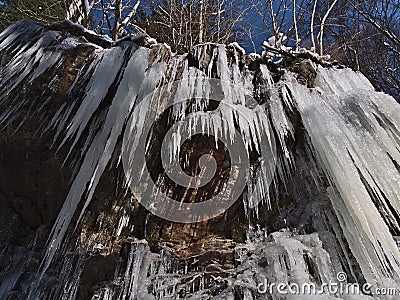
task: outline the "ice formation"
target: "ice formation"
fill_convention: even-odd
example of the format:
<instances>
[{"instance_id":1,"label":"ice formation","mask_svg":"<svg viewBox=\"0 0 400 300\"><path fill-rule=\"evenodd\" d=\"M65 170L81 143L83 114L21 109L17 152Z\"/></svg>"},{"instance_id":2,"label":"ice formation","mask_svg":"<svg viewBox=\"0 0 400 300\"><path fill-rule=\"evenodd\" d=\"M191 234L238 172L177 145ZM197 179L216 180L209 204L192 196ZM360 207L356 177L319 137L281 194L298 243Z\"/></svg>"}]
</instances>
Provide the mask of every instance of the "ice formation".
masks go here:
<instances>
[{"instance_id":1,"label":"ice formation","mask_svg":"<svg viewBox=\"0 0 400 300\"><path fill-rule=\"evenodd\" d=\"M165 46L157 44L148 49L126 39L107 49L85 42L94 49L86 59L85 67L80 69L69 88L69 101L59 103L53 99L27 98L14 101L16 90L26 89L46 72L66 64L66 52L77 48L81 42L74 35L65 39L60 32L49 30L31 22L20 22L10 27L0 35L0 54L6 63L1 62L0 103L6 109L1 112L0 123L4 129L23 114L22 122L31 115L41 113L50 105L58 105L57 111L39 130L54 132L53 149L58 152L67 147L65 165L74 167L75 175L67 196L52 229L39 274L28 287L29 297L74 299L85 262L64 256L61 284L50 286L48 272L57 257L62 257L72 228L78 228L104 171L122 164L121 141L126 134L131 145L129 155L135 155L147 119L167 113L167 124L182 121L190 111L193 115L187 128L188 132L198 127L213 136L217 148L219 137L228 137L233 145L238 133L248 155L253 157L246 175L248 183L242 198L248 219L257 219L262 212L268 212L275 198L271 197L281 184L288 180L301 159L293 149L299 127L304 127L309 155L314 160L310 164L319 192L330 198L338 223L332 221L330 237L324 231L305 234L283 230L267 234L265 230L249 229L247 242L235 245L236 266L224 271L225 277L213 277L201 268L183 267L176 263L165 246L159 253L152 253L146 240L133 239L129 247L127 264L118 266L111 282L95 291L92 299L174 299L183 292L189 299L207 299L217 290L221 299L234 299L238 289L244 299L258 299L268 296L257 293L258 285L265 281L306 283L311 281L319 284L336 279L336 273L345 269L356 280L361 278L375 287L395 287L400 285L400 252L395 240L400 233L400 152L400 106L392 97L375 91L364 75L345 68L327 68L309 61L316 72L315 87L309 88L299 83L294 73L287 71L277 77L262 61L255 70L242 63L244 52L237 44L228 46L209 44L198 46L189 54L173 56ZM148 103L144 99L156 89L181 79L174 91L170 91L171 98L191 100L174 102L170 110L165 110L166 100L155 93ZM179 160L179 150L185 138L178 129L164 145L168 150L170 163ZM24 271L22 266L19 274L16 266L12 277L9 273L1 285L0 296L9 295ZM117 238L124 229L130 227L129 215L122 209L123 213L116 223L114 234ZM340 253L328 245L334 234L342 247ZM207 99L218 92L223 100L215 107ZM128 160L128 179L125 185L142 173L129 172L133 160ZM351 268L350 255L354 257L361 271L361 275ZM216 88L208 81L212 78L221 80L222 85ZM151 149L151 141L160 137L152 133L146 147ZM55 78L47 87L50 91L61 78ZM256 105L249 105L248 96L258 99ZM262 150L268 152L268 159L260 159ZM104 246L94 242L94 248L101 252ZM156 188L153 193L164 193L169 189ZM328 181L326 190L322 186L322 175ZM338 255L349 261L339 263ZM230 86L240 86L241 93ZM211 111L218 117L209 119ZM300 120L293 120L297 114Z\"/></svg>"}]
</instances>

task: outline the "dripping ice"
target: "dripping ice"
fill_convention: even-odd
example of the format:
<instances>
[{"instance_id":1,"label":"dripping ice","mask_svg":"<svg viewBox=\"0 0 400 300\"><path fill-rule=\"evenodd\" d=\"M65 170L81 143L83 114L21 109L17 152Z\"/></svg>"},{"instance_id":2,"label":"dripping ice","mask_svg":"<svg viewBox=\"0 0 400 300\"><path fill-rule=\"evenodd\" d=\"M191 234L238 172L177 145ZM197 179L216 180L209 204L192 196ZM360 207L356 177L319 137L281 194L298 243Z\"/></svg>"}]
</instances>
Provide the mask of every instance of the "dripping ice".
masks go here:
<instances>
[{"instance_id":1,"label":"dripping ice","mask_svg":"<svg viewBox=\"0 0 400 300\"><path fill-rule=\"evenodd\" d=\"M309 89L297 82L294 74L286 73L276 84L266 65L260 64L260 75L262 82L258 88L269 93L269 99L255 111L247 107L243 94L233 94L226 84L221 86L225 98L231 105L218 107L222 119L217 123L211 123L201 115L193 120L208 132L212 126L214 132L233 137L235 118L248 151L269 147L272 161L261 163L257 185L248 185L248 193L262 199L270 207L269 193L278 179L286 179L286 173L295 163L287 140L294 138L294 128L287 112L298 112L309 138L310 148L330 183L328 194L339 220L340 226L367 282L378 286L397 286L400 279L400 253L390 229L400 233L398 218L400 214L400 178L396 165L400 165L400 107L391 96L376 92L364 76L348 69L326 68L314 64L317 74L315 88ZM173 80L183 78L185 85L180 85L177 94L188 99L195 99L200 93L203 98L208 89L206 78L210 78L213 68L217 70L216 76L223 81L240 86L250 94L254 92L252 75L247 68L240 69L238 62L240 51L235 51L232 61L228 62L227 47L211 44L197 47L193 52L201 62L203 52L212 47L212 54L209 64L201 70L189 65L187 56L174 56L167 62L149 63L150 49L126 42L117 47L97 50L85 74L79 73L74 84L84 78L88 81L82 102L62 105L49 124L43 124L43 130L55 130L54 147L59 148L68 145L70 154L75 152L78 140L85 140L81 163L75 161L77 172L66 199L52 230L42 268L43 275L53 261L67 235L67 231L75 214L81 219L92 197L99 180L112 158L119 139L126 129L132 131L134 139L139 137L145 111L135 111L137 121L132 128L125 128L127 120L141 100L162 83L165 73ZM261 257L261 249L269 247L268 259L272 262L272 273L282 281L295 280L306 283L309 275L303 271L304 266L295 268L293 278L288 278L278 258L285 257L294 263L299 252L317 252L319 275L334 278L329 255L322 245L318 234L294 236L285 231L270 234L268 238L251 238L235 250L239 253L239 266L231 273L240 272L244 274L229 282L231 289L225 291L228 298L233 295L232 286L242 286L249 300L259 281L268 274L246 258L241 252L251 251L258 261ZM24 81L32 82L49 69L63 63L62 50L42 51L54 44L57 33L41 32L36 44L22 46L17 44L22 33L15 24L0 35L0 52L15 47L14 57L4 69L0 81L1 102L8 103L8 96ZM143 286L153 285L154 293L160 297L173 296L180 285L181 274L168 274L169 253L157 255L150 251L146 241L137 240L132 244L126 271L115 275L123 284L118 299L135 299ZM26 103L9 104L9 109L0 114L0 125L7 126ZM98 113L111 85L117 83L118 87L103 114ZM253 207L251 198L243 197L248 217L257 216L259 206ZM178 121L186 112L185 102L173 107L172 120ZM171 157L177 157L181 140L178 133L170 143ZM115 292L112 287L97 292L97 299L111 299ZM118 225L117 234L130 222L124 216ZM73 284L78 284L80 267L76 269L75 280L67 290L75 291ZM155 277L168 277L158 281L138 274L145 271ZM31 25L29 31L39 32L39 26ZM261 140L260 132L266 132L268 140ZM183 70L180 78L176 78L179 67ZM82 200L84 209L76 211ZM204 103L200 101L196 104L200 110ZM275 149L280 149L284 155L280 156ZM203 290L193 298L208 292ZM201 272L195 278L201 278ZM250 274L259 274L254 278Z\"/></svg>"}]
</instances>

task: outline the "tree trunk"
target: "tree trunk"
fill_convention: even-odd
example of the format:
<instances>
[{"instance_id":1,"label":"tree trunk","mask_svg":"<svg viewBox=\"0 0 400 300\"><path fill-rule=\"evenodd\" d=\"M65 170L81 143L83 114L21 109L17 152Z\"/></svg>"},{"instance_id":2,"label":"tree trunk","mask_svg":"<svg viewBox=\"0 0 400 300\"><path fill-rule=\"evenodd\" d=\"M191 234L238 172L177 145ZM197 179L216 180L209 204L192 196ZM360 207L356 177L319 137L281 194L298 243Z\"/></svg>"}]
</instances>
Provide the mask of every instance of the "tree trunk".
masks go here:
<instances>
[{"instance_id":1,"label":"tree trunk","mask_svg":"<svg viewBox=\"0 0 400 300\"><path fill-rule=\"evenodd\" d=\"M199 25L199 42L201 45L204 41L204 16L205 4L204 0L200 0L200 8Z\"/></svg>"}]
</instances>

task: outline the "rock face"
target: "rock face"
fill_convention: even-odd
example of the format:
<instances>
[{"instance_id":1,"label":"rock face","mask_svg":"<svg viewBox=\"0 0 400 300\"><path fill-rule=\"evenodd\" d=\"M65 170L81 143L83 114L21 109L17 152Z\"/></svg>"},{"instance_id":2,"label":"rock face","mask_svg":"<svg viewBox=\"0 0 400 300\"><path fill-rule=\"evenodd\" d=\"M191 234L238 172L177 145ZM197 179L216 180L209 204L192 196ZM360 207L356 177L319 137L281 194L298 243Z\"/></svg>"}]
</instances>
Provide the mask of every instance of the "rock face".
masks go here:
<instances>
[{"instance_id":1,"label":"rock face","mask_svg":"<svg viewBox=\"0 0 400 300\"><path fill-rule=\"evenodd\" d=\"M166 45L150 43L144 36L112 42L68 22L45 26L28 21L19 21L0 35L0 215L0 299L184 299L279 299L287 297L268 283L313 284L317 290L330 282L361 284L368 282L375 287L393 287L399 284L399 252L394 239L399 235L400 195L399 165L400 108L390 96L375 92L364 77L347 69L323 66L304 55L284 61L285 68L273 65L261 58L255 60L231 46L208 44L195 47L192 52L181 56L173 55ZM246 188L234 204L214 218L186 224L166 220L149 212L130 189L130 179L123 164L123 146L127 138L135 145L151 109L143 99L156 88L181 79L177 89L162 95L156 108L166 108L153 124L145 161L150 175L161 191L184 203L199 203L220 193L235 162L223 144L208 134L197 135L182 144L172 139L171 149L181 148L177 159L187 176L197 176L201 155L212 153L216 166L216 175L195 198L193 189L176 186L167 175L160 155L163 139L172 127L171 121L181 121L181 116L203 112L197 119L193 119L209 131L214 125L205 116L204 112L217 112L222 116L216 131L219 135L239 130L243 138L251 167ZM221 103L198 100L204 91L225 97ZM168 109L165 101L180 94L188 101ZM325 297L346 297L343 291L331 292L323 290ZM249 96L256 101L257 106L246 107ZM215 87L207 81L212 78L222 81ZM266 163L260 149L269 150ZM235 92L238 85L246 96ZM223 106L226 97L230 101L227 109ZM128 158L128 171L134 168ZM343 271L347 278L336 278ZM259 133L266 128L266 136Z\"/></svg>"}]
</instances>

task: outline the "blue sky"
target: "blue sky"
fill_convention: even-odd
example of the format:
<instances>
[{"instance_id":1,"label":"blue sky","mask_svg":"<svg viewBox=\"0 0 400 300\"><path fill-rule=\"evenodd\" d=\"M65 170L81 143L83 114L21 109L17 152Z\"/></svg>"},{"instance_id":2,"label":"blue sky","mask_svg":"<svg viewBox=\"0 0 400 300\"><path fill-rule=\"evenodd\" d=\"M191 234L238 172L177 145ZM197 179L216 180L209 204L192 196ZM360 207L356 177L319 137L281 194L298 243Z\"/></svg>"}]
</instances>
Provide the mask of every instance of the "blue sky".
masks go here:
<instances>
[{"instance_id":1,"label":"blue sky","mask_svg":"<svg viewBox=\"0 0 400 300\"><path fill-rule=\"evenodd\" d=\"M256 32L253 37L254 43L256 47L257 52L260 52L262 49L261 45L265 38L266 38L266 34L260 30L260 32ZM254 52L254 50L252 44L249 40L249 39L245 37L244 40L249 42L240 42L241 46L245 48L247 53L248 52ZM262 28L263 26L261 19L256 17L256 15L254 15L253 22L252 27L258 28ZM6 1L2 0L0 0L0 6L6 5ZM250 0L246 0L244 4L250 5Z\"/></svg>"}]
</instances>

